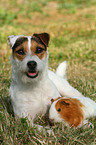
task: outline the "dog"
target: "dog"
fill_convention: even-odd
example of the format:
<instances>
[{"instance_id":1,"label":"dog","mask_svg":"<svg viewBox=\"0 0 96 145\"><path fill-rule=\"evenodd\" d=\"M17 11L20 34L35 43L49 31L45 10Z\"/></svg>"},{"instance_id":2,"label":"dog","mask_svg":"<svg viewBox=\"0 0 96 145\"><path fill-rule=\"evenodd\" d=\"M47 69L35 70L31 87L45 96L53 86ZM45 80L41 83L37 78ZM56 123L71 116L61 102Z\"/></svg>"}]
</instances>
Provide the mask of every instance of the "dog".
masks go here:
<instances>
[{"instance_id":1,"label":"dog","mask_svg":"<svg viewBox=\"0 0 96 145\"><path fill-rule=\"evenodd\" d=\"M11 84L9 92L11 97L14 113L20 117L29 117L27 118L33 122L33 121L36 116L40 114L44 115L46 113L47 109L51 104L51 98L55 99L59 97L57 96L65 96L69 97L76 96L82 96L82 94L77 90L70 85L64 76L66 68L66 62L61 63L57 69L56 73L52 72L53 71L48 70L48 58L49 56L47 48L49 43L50 37L51 36L47 33L41 33L39 34L33 34L32 36L16 35L12 35L8 37L8 41L9 45L12 50L11 60L12 66L12 71Z\"/></svg>"}]
</instances>

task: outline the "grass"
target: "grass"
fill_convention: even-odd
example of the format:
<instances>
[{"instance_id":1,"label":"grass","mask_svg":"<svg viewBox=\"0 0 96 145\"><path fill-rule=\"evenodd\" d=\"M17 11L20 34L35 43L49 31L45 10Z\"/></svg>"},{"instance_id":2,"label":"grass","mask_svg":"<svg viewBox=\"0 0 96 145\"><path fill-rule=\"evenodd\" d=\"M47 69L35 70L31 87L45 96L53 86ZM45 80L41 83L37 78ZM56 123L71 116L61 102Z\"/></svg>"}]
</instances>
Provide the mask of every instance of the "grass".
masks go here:
<instances>
[{"instance_id":1,"label":"grass","mask_svg":"<svg viewBox=\"0 0 96 145\"><path fill-rule=\"evenodd\" d=\"M96 144L96 119L94 118L90 119L94 126L94 128L84 128L84 127L77 129L67 128L62 124L56 124L54 128L52 128L52 134L42 131L40 132L35 128L27 124L27 119L20 118L12 116L13 113L11 109L10 97L8 92L11 80L10 81L11 73L10 57L11 51L8 46L7 39L8 35L17 35L21 34L28 35L32 35L33 33L46 32L50 34L51 38L49 48L49 55L50 53L49 62L49 66L56 70L57 65L62 61L66 60L68 64L67 75L70 84L80 91L85 96L87 96L96 101L96 39L96 0L67 0L69 1L63 0L46 0L48 1L41 0L37 0L33 2L32 0L27 1L17 0L16 1L10 0L1 0L0 3L0 145L27 145L40 144L40 145L47 144L52 144L58 145L62 144L67 145L92 145ZM44 119L43 118L40 118L35 121L42 124L46 123Z\"/></svg>"}]
</instances>

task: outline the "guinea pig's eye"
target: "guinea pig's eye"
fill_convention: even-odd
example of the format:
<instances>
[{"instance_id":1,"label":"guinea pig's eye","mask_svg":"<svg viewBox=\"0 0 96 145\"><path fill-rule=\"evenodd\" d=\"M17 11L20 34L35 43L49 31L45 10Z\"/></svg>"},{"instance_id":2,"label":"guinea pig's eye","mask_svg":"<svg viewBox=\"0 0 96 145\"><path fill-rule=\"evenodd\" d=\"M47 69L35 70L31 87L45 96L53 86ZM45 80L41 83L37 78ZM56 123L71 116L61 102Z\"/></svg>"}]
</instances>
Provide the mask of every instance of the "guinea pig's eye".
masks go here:
<instances>
[{"instance_id":1,"label":"guinea pig's eye","mask_svg":"<svg viewBox=\"0 0 96 145\"><path fill-rule=\"evenodd\" d=\"M60 108L56 111L60 112L62 110Z\"/></svg>"}]
</instances>

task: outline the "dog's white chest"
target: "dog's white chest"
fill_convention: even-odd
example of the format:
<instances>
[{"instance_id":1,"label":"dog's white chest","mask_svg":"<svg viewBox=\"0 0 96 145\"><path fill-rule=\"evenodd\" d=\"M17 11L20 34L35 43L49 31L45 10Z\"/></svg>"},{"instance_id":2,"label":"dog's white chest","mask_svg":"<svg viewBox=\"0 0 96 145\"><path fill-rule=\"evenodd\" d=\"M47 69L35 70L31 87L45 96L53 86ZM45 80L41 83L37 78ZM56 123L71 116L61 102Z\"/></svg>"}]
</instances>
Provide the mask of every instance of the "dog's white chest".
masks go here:
<instances>
[{"instance_id":1,"label":"dog's white chest","mask_svg":"<svg viewBox=\"0 0 96 145\"><path fill-rule=\"evenodd\" d=\"M58 97L59 94L57 90L51 83L47 82L48 83L46 86L46 82L44 86L40 86L42 85L32 88L30 87L29 89L26 85L25 89L24 87L19 88L21 87L17 85L11 85L11 90L10 88L11 94L11 96L13 104L14 111L18 116L22 117L31 116L33 118L37 115L41 113L42 115L46 113L48 107L51 103L51 99L55 97L55 98Z\"/></svg>"}]
</instances>

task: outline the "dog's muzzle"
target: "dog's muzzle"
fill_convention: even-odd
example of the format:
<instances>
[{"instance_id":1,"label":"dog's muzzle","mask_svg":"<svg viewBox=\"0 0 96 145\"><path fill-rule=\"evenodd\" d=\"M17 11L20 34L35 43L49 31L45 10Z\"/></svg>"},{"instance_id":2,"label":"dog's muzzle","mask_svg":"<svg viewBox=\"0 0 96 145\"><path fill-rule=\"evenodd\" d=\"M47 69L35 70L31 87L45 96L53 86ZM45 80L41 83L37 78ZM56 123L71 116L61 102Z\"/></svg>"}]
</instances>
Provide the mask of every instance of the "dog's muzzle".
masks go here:
<instances>
[{"instance_id":1,"label":"dog's muzzle","mask_svg":"<svg viewBox=\"0 0 96 145\"><path fill-rule=\"evenodd\" d=\"M32 78L36 78L37 77L39 72L36 70L37 66L37 63L34 61L30 61L27 63L28 71L29 72L26 72L27 77Z\"/></svg>"}]
</instances>

